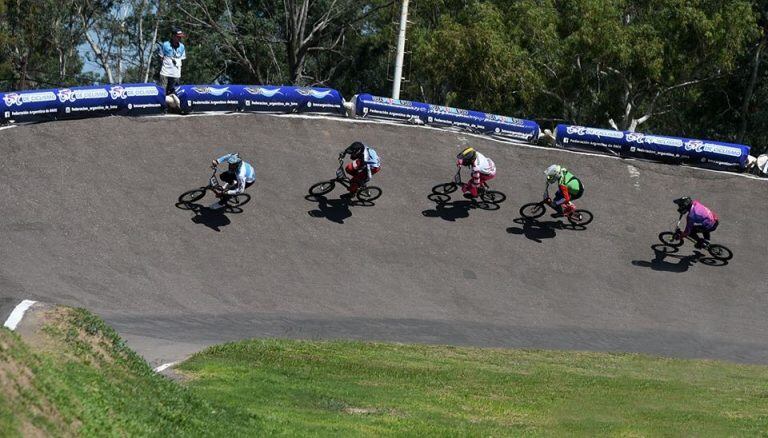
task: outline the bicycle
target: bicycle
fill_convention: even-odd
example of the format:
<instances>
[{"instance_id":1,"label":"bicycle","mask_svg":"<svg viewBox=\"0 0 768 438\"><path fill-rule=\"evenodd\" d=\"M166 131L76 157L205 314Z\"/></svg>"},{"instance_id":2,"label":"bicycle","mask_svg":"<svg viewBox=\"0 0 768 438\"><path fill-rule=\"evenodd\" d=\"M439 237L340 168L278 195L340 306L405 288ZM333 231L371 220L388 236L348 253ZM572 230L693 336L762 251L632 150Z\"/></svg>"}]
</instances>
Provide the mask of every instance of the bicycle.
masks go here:
<instances>
[{"instance_id":1,"label":"bicycle","mask_svg":"<svg viewBox=\"0 0 768 438\"><path fill-rule=\"evenodd\" d=\"M461 168L459 168L454 176L453 181L451 182L439 184L432 188L432 193L444 202L450 199L450 195L463 185L461 178ZM478 194L481 200L484 202L492 204L498 204L503 202L508 198L505 194L499 191L491 190L487 183L483 181L478 189ZM448 198L442 198L446 196Z\"/></svg>"},{"instance_id":2,"label":"bicycle","mask_svg":"<svg viewBox=\"0 0 768 438\"><path fill-rule=\"evenodd\" d=\"M681 214L675 226L675 232L667 231L660 233L658 237L661 242L666 246L674 248L680 248L684 243L684 238L697 243L698 243L693 237L689 235L683 238L681 234L680 224L683 216ZM714 258L722 261L726 261L733 258L733 252L728 248L720 244L712 244L710 243L703 248Z\"/></svg>"},{"instance_id":3,"label":"bicycle","mask_svg":"<svg viewBox=\"0 0 768 438\"><path fill-rule=\"evenodd\" d=\"M351 184L351 180L347 177L343 167L343 159L339 159L339 166L336 171L336 177L330 180L322 181L312 185L309 189L309 194L313 196L322 196L332 191L335 188L336 182L348 189ZM379 187L367 185L367 181L363 181L354 195L360 202L370 202L376 200L382 195L382 191Z\"/></svg>"},{"instance_id":4,"label":"bicycle","mask_svg":"<svg viewBox=\"0 0 768 438\"><path fill-rule=\"evenodd\" d=\"M543 200L538 202L530 203L524 205L520 208L519 212L522 217L528 219L536 219L544 215L546 211L546 206L552 207L552 202L548 192L548 186ZM575 225L584 226L592 222L593 218L593 214L589 211L584 209L576 209L567 213L563 212L563 216L572 224Z\"/></svg>"},{"instance_id":5,"label":"bicycle","mask_svg":"<svg viewBox=\"0 0 768 438\"><path fill-rule=\"evenodd\" d=\"M182 204L189 205L205 196L206 191L211 190L216 196L224 199L226 206L234 208L241 207L250 201L251 197L248 193L243 193L236 195L227 195L223 193L223 189L216 176L217 169L213 166L213 172L208 181L208 185L197 189L190 190L179 196L178 201Z\"/></svg>"}]
</instances>

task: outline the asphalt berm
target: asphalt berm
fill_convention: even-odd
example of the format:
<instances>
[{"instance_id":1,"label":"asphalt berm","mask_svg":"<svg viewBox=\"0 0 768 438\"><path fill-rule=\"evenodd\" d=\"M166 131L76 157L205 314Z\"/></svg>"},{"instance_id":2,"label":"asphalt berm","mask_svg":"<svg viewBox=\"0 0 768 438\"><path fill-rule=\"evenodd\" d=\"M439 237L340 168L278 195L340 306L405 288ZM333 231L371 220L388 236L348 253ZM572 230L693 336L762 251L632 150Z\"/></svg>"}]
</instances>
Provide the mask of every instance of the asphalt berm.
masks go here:
<instances>
[{"instance_id":1,"label":"asphalt berm","mask_svg":"<svg viewBox=\"0 0 768 438\"><path fill-rule=\"evenodd\" d=\"M315 118L244 115L231 116L111 118L30 125L0 131L0 195L2 252L0 259L0 304L5 314L16 300L29 299L88 308L107 320L152 365L176 360L211 344L250 337L335 338L508 347L640 352L681 357L713 358L756 363L768 363L768 299L766 295L768 183L735 175L640 161L628 161L512 145L466 135L416 127ZM253 198L240 213L177 208L177 197L185 191L205 185L211 158L235 150L256 166L257 182L249 191ZM340 201L341 188L321 199L306 198L308 186L334 175L337 154L355 139L367 142L378 150L384 165L374 181L385 193L371 206ZM716 263L689 244L673 255L657 250L657 234L672 227L677 217L671 199L685 193L699 198L718 212L722 222L712 240L730 247L736 256L726 264ZM455 153L470 144L495 160L499 174L490 184L509 197L498 209L478 208L453 195L456 202L438 205L427 198L432 187L453 177ZM593 212L596 219L584 228L564 226L561 219L521 220L518 207L541 198L544 186L543 170L553 162L564 164L583 180L588 191L577 205ZM208 205L213 199L208 195L199 205Z\"/></svg>"}]
</instances>

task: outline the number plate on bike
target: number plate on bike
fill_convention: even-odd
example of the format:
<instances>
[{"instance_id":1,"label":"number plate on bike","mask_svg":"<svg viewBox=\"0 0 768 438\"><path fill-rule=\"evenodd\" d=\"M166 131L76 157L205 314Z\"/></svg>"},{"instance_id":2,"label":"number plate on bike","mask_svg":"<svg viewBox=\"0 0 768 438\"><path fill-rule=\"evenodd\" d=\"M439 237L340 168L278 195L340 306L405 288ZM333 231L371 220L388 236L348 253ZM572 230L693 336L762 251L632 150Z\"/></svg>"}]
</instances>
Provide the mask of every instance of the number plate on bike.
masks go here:
<instances>
[{"instance_id":1,"label":"number plate on bike","mask_svg":"<svg viewBox=\"0 0 768 438\"><path fill-rule=\"evenodd\" d=\"M344 171L340 168L336 170L336 178L339 179L343 179L344 177Z\"/></svg>"},{"instance_id":2,"label":"number plate on bike","mask_svg":"<svg viewBox=\"0 0 768 438\"><path fill-rule=\"evenodd\" d=\"M454 177L454 183L459 184L460 186L461 182L461 177L459 173L457 173Z\"/></svg>"},{"instance_id":3,"label":"number plate on bike","mask_svg":"<svg viewBox=\"0 0 768 438\"><path fill-rule=\"evenodd\" d=\"M217 181L216 177L211 177L209 180L209 182L210 186L214 187L218 185L218 181Z\"/></svg>"}]
</instances>

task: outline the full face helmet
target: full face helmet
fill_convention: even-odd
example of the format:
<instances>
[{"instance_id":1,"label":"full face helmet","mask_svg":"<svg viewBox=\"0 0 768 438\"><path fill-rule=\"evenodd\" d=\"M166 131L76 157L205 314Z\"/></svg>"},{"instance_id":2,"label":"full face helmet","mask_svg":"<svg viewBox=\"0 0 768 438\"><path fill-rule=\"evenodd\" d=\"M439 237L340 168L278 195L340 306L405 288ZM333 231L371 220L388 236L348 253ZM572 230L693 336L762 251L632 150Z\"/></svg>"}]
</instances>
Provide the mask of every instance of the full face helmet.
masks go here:
<instances>
[{"instance_id":1,"label":"full face helmet","mask_svg":"<svg viewBox=\"0 0 768 438\"><path fill-rule=\"evenodd\" d=\"M544 173L546 176L548 183L553 183L557 181L561 178L563 171L562 165L553 164L546 169Z\"/></svg>"},{"instance_id":2,"label":"full face helmet","mask_svg":"<svg viewBox=\"0 0 768 438\"><path fill-rule=\"evenodd\" d=\"M681 214L684 214L691 210L692 203L692 199L687 196L679 198L672 201L678 206L677 212Z\"/></svg>"},{"instance_id":3,"label":"full face helmet","mask_svg":"<svg viewBox=\"0 0 768 438\"><path fill-rule=\"evenodd\" d=\"M234 171L237 170L242 162L242 158L240 156L238 152L232 154L228 157L226 161L228 165L230 171Z\"/></svg>"},{"instance_id":4,"label":"full face helmet","mask_svg":"<svg viewBox=\"0 0 768 438\"><path fill-rule=\"evenodd\" d=\"M351 144L349 148L351 158L360 158L362 155L365 148L364 144L362 142L356 141Z\"/></svg>"},{"instance_id":5,"label":"full face helmet","mask_svg":"<svg viewBox=\"0 0 768 438\"><path fill-rule=\"evenodd\" d=\"M472 147L468 147L461 152L457 155L457 159L461 165L468 166L475 162L477 155L476 151Z\"/></svg>"}]
</instances>

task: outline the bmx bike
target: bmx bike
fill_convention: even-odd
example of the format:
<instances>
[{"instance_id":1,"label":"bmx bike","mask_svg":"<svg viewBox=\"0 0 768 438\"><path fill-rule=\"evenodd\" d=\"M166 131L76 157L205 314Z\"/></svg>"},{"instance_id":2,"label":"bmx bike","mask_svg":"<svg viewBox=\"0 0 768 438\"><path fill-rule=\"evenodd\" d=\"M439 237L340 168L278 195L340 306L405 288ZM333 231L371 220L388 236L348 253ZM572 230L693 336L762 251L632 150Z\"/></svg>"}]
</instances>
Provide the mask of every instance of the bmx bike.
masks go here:
<instances>
[{"instance_id":1,"label":"bmx bike","mask_svg":"<svg viewBox=\"0 0 768 438\"><path fill-rule=\"evenodd\" d=\"M217 169L213 167L213 172L208 182L207 186L187 191L178 197L179 204L189 205L199 200L205 196L206 191L210 190L218 197L222 198L225 202L226 206L231 207L241 207L250 201L251 197L248 193L243 193L236 195L229 195L223 194L223 189L216 176Z\"/></svg>"},{"instance_id":2,"label":"bmx bike","mask_svg":"<svg viewBox=\"0 0 768 438\"><path fill-rule=\"evenodd\" d=\"M520 208L519 212L522 217L528 219L536 219L544 215L546 211L546 206L552 206L552 202L547 193L542 201L525 204ZM576 209L568 213L563 213L563 216L573 225L584 226L592 222L593 218L593 214L589 211L584 209Z\"/></svg>"},{"instance_id":3,"label":"bmx bike","mask_svg":"<svg viewBox=\"0 0 768 438\"><path fill-rule=\"evenodd\" d=\"M437 202L445 203L450 199L450 195L456 191L459 187L463 185L461 177L461 168L459 168L454 176L453 181L436 185L432 189L432 194L435 195L435 199L431 198ZM491 204L498 204L503 202L508 198L505 194L499 191L491 190L486 182L483 182L479 188L478 186L478 195L482 201Z\"/></svg>"},{"instance_id":4,"label":"bmx bike","mask_svg":"<svg viewBox=\"0 0 768 438\"><path fill-rule=\"evenodd\" d=\"M669 247L678 248L684 244L685 239L695 242L697 241L689 235L684 238L681 235L680 223L682 219L682 214L675 225L675 231L667 231L660 233L658 237L662 244ZM725 246L720 244L712 244L710 243L703 248L714 258L723 261L729 260L733 258L733 252Z\"/></svg>"},{"instance_id":5,"label":"bmx bike","mask_svg":"<svg viewBox=\"0 0 768 438\"><path fill-rule=\"evenodd\" d=\"M309 189L309 194L313 196L322 196L332 191L337 183L347 188L350 187L351 181L346 175L343 166L343 159L340 159L335 178L327 181L322 181L312 185ZM367 181L361 183L354 195L360 202L370 202L376 200L382 195L382 191L379 187L367 185Z\"/></svg>"}]
</instances>

